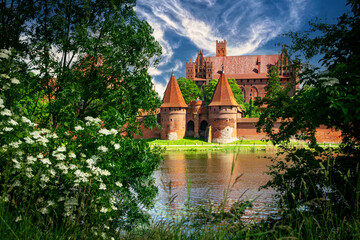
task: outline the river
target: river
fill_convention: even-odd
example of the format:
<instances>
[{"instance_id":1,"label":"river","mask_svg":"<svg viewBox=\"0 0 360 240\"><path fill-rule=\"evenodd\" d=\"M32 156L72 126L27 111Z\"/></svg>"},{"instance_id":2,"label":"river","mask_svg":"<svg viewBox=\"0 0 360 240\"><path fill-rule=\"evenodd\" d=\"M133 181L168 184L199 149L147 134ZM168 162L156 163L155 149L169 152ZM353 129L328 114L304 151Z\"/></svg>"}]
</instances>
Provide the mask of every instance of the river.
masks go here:
<instances>
[{"instance_id":1,"label":"river","mask_svg":"<svg viewBox=\"0 0 360 240\"><path fill-rule=\"evenodd\" d=\"M169 151L164 154L164 162L154 174L159 191L154 212L160 213L159 209L163 206L167 205L169 197L177 195L170 208L181 209L188 198L187 179L190 184L190 200L192 204L202 204L204 200L211 200L216 203L220 203L223 199L224 191L230 183L232 185L237 177L241 175L238 182L231 188L229 195L229 203L233 202L239 199L244 201L255 199L252 207L246 211L244 218L256 216L262 217L277 212L272 206L275 202L272 194L275 192L271 189L263 189L259 190L259 187L265 184L270 178L266 173L271 162L269 158L271 154L224 152L191 152ZM234 162L233 174L231 175L233 160ZM171 180L171 194L169 191L169 186Z\"/></svg>"}]
</instances>

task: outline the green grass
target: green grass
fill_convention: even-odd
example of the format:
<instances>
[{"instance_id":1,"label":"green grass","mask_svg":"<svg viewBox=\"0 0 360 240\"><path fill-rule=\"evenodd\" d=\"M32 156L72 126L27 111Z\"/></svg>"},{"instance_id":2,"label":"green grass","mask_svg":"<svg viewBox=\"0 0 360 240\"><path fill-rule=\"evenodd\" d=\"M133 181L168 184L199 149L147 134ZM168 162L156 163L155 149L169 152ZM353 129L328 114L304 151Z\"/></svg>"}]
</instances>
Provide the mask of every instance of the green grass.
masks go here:
<instances>
[{"instance_id":1,"label":"green grass","mask_svg":"<svg viewBox=\"0 0 360 240\"><path fill-rule=\"evenodd\" d=\"M225 144L213 143L209 143L200 138L187 137L182 139L176 140L147 139L145 140L149 145L154 146L163 146L168 151L175 151L179 150L184 151L229 151L252 152L272 152L278 150L277 146L275 146L270 142L259 140L239 140L231 143ZM290 144L297 147L306 147L306 143L302 142L291 142ZM326 147L330 146L333 147L337 147L340 145L338 144L321 143L320 146Z\"/></svg>"}]
</instances>

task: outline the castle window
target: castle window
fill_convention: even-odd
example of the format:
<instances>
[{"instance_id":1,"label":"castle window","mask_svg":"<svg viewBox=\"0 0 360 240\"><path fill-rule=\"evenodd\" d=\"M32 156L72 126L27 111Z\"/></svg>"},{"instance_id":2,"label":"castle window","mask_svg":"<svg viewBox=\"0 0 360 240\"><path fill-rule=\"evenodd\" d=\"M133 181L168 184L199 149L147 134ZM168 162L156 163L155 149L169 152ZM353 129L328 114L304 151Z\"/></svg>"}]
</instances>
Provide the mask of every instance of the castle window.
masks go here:
<instances>
[{"instance_id":1,"label":"castle window","mask_svg":"<svg viewBox=\"0 0 360 240\"><path fill-rule=\"evenodd\" d=\"M249 79L246 81L249 82Z\"/></svg>"},{"instance_id":2,"label":"castle window","mask_svg":"<svg viewBox=\"0 0 360 240\"><path fill-rule=\"evenodd\" d=\"M243 80L241 80L241 83L243 83Z\"/></svg>"},{"instance_id":3,"label":"castle window","mask_svg":"<svg viewBox=\"0 0 360 240\"><path fill-rule=\"evenodd\" d=\"M221 110L221 106L219 106L219 110Z\"/></svg>"},{"instance_id":4,"label":"castle window","mask_svg":"<svg viewBox=\"0 0 360 240\"><path fill-rule=\"evenodd\" d=\"M256 81L257 80L254 80L254 84Z\"/></svg>"},{"instance_id":5,"label":"castle window","mask_svg":"<svg viewBox=\"0 0 360 240\"><path fill-rule=\"evenodd\" d=\"M169 120L172 121L172 119Z\"/></svg>"},{"instance_id":6,"label":"castle window","mask_svg":"<svg viewBox=\"0 0 360 240\"><path fill-rule=\"evenodd\" d=\"M252 86L252 84L249 85Z\"/></svg>"},{"instance_id":7,"label":"castle window","mask_svg":"<svg viewBox=\"0 0 360 240\"><path fill-rule=\"evenodd\" d=\"M260 82L262 82L262 79L260 79Z\"/></svg>"},{"instance_id":8,"label":"castle window","mask_svg":"<svg viewBox=\"0 0 360 240\"><path fill-rule=\"evenodd\" d=\"M169 108L169 111L171 111L171 108Z\"/></svg>"}]
</instances>

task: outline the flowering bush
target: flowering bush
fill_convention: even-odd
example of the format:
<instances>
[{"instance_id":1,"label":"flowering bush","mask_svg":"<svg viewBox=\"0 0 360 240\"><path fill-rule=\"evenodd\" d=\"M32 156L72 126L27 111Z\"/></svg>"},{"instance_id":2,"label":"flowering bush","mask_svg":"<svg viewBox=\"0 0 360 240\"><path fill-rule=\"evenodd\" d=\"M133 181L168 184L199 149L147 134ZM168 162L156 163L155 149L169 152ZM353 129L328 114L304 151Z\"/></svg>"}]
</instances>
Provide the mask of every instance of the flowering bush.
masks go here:
<instances>
[{"instance_id":1,"label":"flowering bush","mask_svg":"<svg viewBox=\"0 0 360 240\"><path fill-rule=\"evenodd\" d=\"M150 149L146 143L121 136L116 129L103 129L100 118L86 117L84 121L78 121L78 125L72 129L65 129L60 126L55 130L40 128L26 117L15 114L10 110L12 106L6 106L4 99L6 89L2 88L0 96L0 188L1 192L0 201L1 206L8 206L10 210L18 216L17 220L21 221L24 216L31 216L34 223L41 227L63 224L67 226L78 225L91 228L94 234L109 232L123 225L146 220L146 215L142 210L151 206L157 191L152 174L160 162L160 149ZM12 84L19 84L16 80L1 74L1 85L10 89Z\"/></svg>"}]
</instances>

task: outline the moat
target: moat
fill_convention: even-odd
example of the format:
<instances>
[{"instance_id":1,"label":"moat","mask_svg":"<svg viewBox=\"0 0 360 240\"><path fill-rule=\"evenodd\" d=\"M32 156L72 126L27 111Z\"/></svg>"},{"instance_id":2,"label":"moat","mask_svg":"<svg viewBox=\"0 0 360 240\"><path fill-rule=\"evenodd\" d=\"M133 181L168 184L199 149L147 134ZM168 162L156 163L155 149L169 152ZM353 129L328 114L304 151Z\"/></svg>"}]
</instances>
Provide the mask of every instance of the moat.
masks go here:
<instances>
[{"instance_id":1,"label":"moat","mask_svg":"<svg viewBox=\"0 0 360 240\"><path fill-rule=\"evenodd\" d=\"M224 152L190 152L171 151L164 153L164 162L159 169L155 172L155 176L159 192L155 209L156 217L164 213L159 210L166 206L169 196L168 191L164 189L164 183L167 187L171 180L171 195L176 194L176 198L171 205L172 209L180 210L184 205L188 197L187 182L187 175L191 185L191 192L190 196L192 205L202 204L206 199L211 200L215 203L220 203L223 198L223 194L229 183L230 177L232 185L237 177L241 175L240 179L234 186L229 194L230 203L240 199L244 201L257 198L253 204L253 208L247 211L244 217L253 217L254 215L262 217L275 212L272 206L275 201L272 195L274 191L270 189L263 189L259 190L259 187L265 184L270 178L266 173L271 162L269 158L271 154ZM233 159L236 159L232 177L231 172Z\"/></svg>"}]
</instances>

